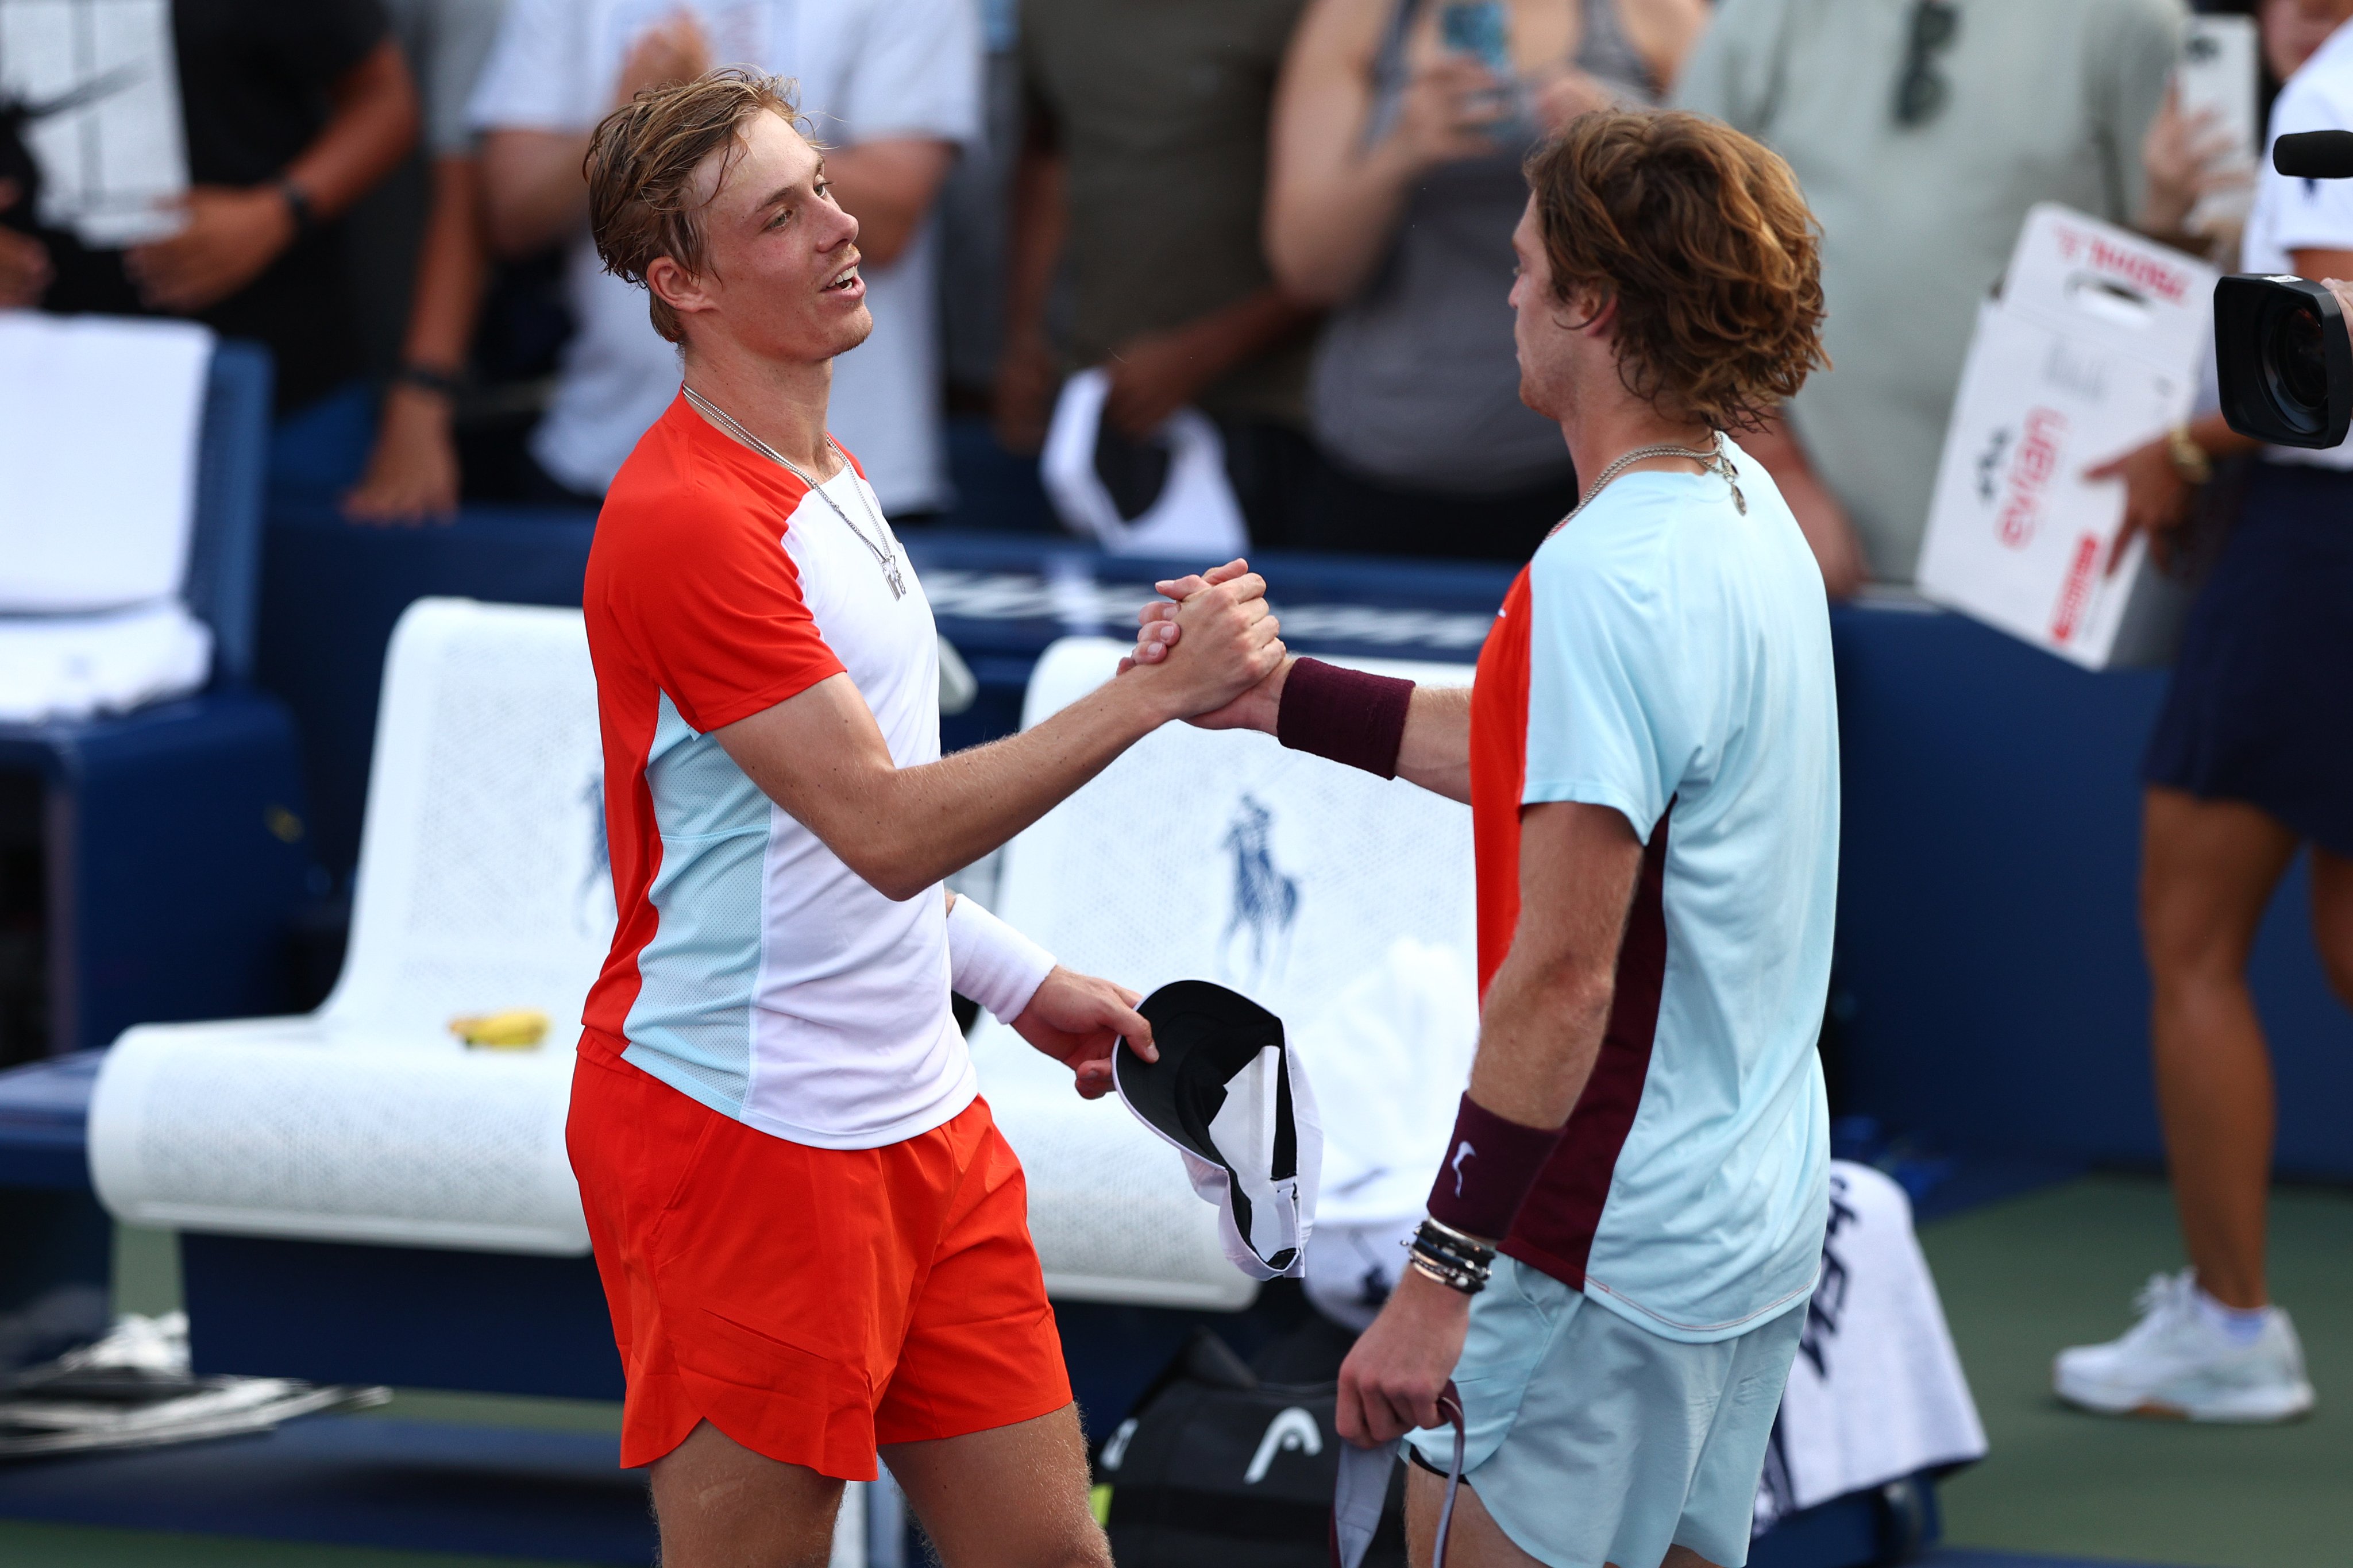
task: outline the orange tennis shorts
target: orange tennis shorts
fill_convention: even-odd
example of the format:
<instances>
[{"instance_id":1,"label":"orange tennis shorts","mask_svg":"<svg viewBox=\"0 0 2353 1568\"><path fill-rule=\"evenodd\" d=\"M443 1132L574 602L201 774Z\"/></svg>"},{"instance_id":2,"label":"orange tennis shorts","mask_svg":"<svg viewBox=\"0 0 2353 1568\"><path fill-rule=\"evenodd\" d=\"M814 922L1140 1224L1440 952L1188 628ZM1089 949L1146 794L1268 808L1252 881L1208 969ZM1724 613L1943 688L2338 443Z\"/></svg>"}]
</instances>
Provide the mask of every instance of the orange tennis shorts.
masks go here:
<instances>
[{"instance_id":1,"label":"orange tennis shorts","mask_svg":"<svg viewBox=\"0 0 2353 1568\"><path fill-rule=\"evenodd\" d=\"M716 1112L620 1059L617 1041L592 1031L581 1041L566 1135L628 1382L620 1464L645 1467L672 1449L703 1419L753 1451L845 1480L875 1478L877 1445L939 1439L1010 1425L1058 1410L1072 1400L1058 1332L1027 1225L1026 1185L1018 1162L980 1099L946 1124L892 1146L826 1150L788 1142Z\"/></svg>"}]
</instances>

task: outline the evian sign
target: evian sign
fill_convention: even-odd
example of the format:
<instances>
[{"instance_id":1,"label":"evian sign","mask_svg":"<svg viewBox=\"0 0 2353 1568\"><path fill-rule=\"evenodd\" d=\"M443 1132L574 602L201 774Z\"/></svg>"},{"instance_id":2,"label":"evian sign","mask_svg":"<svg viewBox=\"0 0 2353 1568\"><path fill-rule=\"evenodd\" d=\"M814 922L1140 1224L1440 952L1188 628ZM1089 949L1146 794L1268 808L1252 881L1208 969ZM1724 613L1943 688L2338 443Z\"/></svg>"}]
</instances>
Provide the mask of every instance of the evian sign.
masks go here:
<instances>
[{"instance_id":1,"label":"evian sign","mask_svg":"<svg viewBox=\"0 0 2353 1568\"><path fill-rule=\"evenodd\" d=\"M2126 487L2112 476L2093 479L2097 465L2150 441L2189 415L2200 358L2211 343L2213 268L2084 214L2045 202L2031 211L1996 297L1982 303L1948 426L1915 578L1923 595L2090 669L2161 663L2172 649L2187 593L2150 563L2145 540L2122 541Z\"/></svg>"},{"instance_id":2,"label":"evian sign","mask_svg":"<svg viewBox=\"0 0 2353 1568\"><path fill-rule=\"evenodd\" d=\"M1995 524L1996 532L2001 542L2014 549L2025 547L2032 539L2058 468L2069 421L2063 414L2045 406L2035 406L2026 415L2020 447L2010 466Z\"/></svg>"}]
</instances>

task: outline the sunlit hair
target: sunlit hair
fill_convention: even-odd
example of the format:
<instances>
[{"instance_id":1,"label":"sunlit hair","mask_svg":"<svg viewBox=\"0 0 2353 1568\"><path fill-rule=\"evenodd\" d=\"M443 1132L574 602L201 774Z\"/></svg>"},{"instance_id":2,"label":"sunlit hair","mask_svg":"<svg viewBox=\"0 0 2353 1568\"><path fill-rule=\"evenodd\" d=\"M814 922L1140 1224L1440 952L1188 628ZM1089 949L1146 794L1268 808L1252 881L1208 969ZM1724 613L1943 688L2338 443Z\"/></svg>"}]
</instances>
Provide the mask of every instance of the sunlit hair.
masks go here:
<instances>
[{"instance_id":1,"label":"sunlit hair","mask_svg":"<svg viewBox=\"0 0 2353 1568\"><path fill-rule=\"evenodd\" d=\"M1728 430L1752 429L1828 361L1820 342L1824 312L1816 226L1788 163L1759 142L1717 121L1684 111L1599 111L1581 116L1529 155L1525 165L1554 294L1565 302L1578 288L1597 289L1618 307L1614 331L1623 384L1663 415Z\"/></svg>"},{"instance_id":2,"label":"sunlit hair","mask_svg":"<svg viewBox=\"0 0 2353 1568\"><path fill-rule=\"evenodd\" d=\"M594 244L607 272L643 286L649 265L666 255L694 274L702 271L707 255L702 212L726 175L725 161L708 190L699 189L695 173L714 152L731 162L741 148L744 128L760 112L776 113L807 137L811 129L798 110L794 82L731 66L688 81L647 89L597 124L585 161ZM659 295L649 289L650 322L664 339L678 343L683 333L676 313Z\"/></svg>"}]
</instances>

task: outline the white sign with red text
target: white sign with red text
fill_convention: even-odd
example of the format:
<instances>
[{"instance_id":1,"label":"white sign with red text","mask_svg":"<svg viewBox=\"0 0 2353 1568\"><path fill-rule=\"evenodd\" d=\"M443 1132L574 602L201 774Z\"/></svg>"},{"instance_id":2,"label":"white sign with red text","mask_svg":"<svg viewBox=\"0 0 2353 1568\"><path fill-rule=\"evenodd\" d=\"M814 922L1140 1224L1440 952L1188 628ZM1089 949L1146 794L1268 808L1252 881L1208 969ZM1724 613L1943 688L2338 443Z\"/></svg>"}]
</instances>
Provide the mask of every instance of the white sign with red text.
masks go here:
<instances>
[{"instance_id":1,"label":"white sign with red text","mask_svg":"<svg viewBox=\"0 0 2353 1568\"><path fill-rule=\"evenodd\" d=\"M2089 481L2085 471L2159 435L2189 414L2210 324L2215 271L2175 251L2066 208L2046 203L2032 210L2006 274L2001 300L1983 305L1947 432L1919 567L1918 584L1924 595L2093 669L2160 662L2169 657L2188 594L2149 561L2145 541L2136 540L2109 570L2125 507L2120 480Z\"/></svg>"}]
</instances>

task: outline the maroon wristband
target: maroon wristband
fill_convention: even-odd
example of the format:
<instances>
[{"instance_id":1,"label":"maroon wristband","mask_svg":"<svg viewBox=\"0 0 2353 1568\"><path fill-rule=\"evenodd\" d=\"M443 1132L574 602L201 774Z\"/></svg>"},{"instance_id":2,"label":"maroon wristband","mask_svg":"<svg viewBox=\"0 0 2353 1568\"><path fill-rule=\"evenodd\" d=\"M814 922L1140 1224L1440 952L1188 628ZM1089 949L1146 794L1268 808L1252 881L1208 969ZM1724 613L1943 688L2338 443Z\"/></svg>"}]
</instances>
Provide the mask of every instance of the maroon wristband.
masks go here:
<instances>
[{"instance_id":1,"label":"maroon wristband","mask_svg":"<svg viewBox=\"0 0 2353 1568\"><path fill-rule=\"evenodd\" d=\"M1563 1130L1529 1127L1490 1112L1464 1093L1446 1159L1427 1203L1431 1218L1474 1237L1500 1240L1507 1237L1519 1208L1562 1140Z\"/></svg>"},{"instance_id":2,"label":"maroon wristband","mask_svg":"<svg viewBox=\"0 0 2353 1568\"><path fill-rule=\"evenodd\" d=\"M1304 657L1293 664L1286 677L1277 717L1277 737L1284 747L1305 752L1394 779L1414 682L1340 668Z\"/></svg>"}]
</instances>

